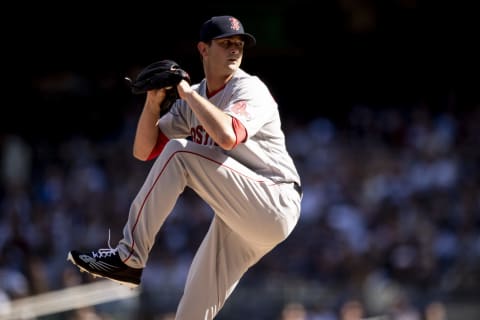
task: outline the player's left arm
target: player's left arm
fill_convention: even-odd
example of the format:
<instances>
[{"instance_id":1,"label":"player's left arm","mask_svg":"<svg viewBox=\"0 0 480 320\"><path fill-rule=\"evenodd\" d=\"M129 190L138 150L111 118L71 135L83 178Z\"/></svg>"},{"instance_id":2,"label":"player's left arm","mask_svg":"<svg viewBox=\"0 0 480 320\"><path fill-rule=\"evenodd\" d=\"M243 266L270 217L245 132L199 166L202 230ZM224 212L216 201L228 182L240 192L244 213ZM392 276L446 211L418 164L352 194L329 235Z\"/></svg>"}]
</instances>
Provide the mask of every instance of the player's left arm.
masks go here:
<instances>
[{"instance_id":1,"label":"player's left arm","mask_svg":"<svg viewBox=\"0 0 480 320\"><path fill-rule=\"evenodd\" d=\"M138 121L133 146L133 154L135 158L144 161L151 159L151 154L158 142L159 134L159 130L156 124L158 120L160 112L160 105L165 97L165 89L155 89L147 92L143 110Z\"/></svg>"}]
</instances>

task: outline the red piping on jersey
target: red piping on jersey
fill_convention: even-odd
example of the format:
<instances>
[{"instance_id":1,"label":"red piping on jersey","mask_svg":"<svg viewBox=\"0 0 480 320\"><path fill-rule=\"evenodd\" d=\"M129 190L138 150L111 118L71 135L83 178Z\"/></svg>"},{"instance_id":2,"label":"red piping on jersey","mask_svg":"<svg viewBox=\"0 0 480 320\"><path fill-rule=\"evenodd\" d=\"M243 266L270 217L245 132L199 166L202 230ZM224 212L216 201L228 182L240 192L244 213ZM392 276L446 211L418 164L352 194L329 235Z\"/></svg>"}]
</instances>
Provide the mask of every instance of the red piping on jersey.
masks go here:
<instances>
[{"instance_id":1,"label":"red piping on jersey","mask_svg":"<svg viewBox=\"0 0 480 320\"><path fill-rule=\"evenodd\" d=\"M251 178L230 167L221 162L215 160L207 157L201 154L189 151L176 151L168 158L163 167L160 171L158 175L154 180L152 185L148 191L136 215L136 219L131 231L132 243L129 255L122 261L125 263L130 259L133 254L135 245L134 234L137 225L142 215L145 204L157 183L162 174L165 170L171 159L178 153L185 153L200 157L207 160L211 161L220 166L225 167L230 170L235 172L240 175L241 175L250 179ZM261 183L270 182L274 185L279 184L268 180L256 180L256 182Z\"/></svg>"},{"instance_id":2,"label":"red piping on jersey","mask_svg":"<svg viewBox=\"0 0 480 320\"><path fill-rule=\"evenodd\" d=\"M206 94L207 98L211 98L212 97L225 88L226 84L223 85L223 86L216 90L212 92L209 92L208 88L207 87Z\"/></svg>"}]
</instances>

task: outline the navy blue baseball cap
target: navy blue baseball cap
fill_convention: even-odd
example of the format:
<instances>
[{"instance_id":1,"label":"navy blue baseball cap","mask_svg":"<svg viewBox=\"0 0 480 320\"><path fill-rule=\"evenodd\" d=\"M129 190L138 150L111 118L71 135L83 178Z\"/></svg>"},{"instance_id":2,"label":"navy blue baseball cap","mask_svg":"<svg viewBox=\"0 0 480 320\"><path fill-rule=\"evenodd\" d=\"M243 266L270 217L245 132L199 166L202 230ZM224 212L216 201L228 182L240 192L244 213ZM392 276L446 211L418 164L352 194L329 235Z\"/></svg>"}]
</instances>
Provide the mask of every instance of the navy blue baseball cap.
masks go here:
<instances>
[{"instance_id":1,"label":"navy blue baseball cap","mask_svg":"<svg viewBox=\"0 0 480 320\"><path fill-rule=\"evenodd\" d=\"M224 38L237 35L242 36L245 42L245 46L248 47L254 46L256 44L256 40L254 36L250 34L245 32L242 23L236 18L232 16L215 16L204 22L200 30L200 41L204 42L208 42L214 39Z\"/></svg>"}]
</instances>

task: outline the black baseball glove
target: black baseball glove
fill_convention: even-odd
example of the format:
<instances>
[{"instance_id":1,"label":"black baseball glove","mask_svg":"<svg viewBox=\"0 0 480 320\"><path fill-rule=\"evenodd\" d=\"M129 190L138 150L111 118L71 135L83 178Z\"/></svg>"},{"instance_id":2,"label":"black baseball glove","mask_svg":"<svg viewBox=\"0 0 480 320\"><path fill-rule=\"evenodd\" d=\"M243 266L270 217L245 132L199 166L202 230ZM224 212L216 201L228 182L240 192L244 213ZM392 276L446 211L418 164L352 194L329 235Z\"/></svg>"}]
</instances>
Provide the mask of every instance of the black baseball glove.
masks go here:
<instances>
[{"instance_id":1,"label":"black baseball glove","mask_svg":"<svg viewBox=\"0 0 480 320\"><path fill-rule=\"evenodd\" d=\"M125 78L130 82L130 86L133 94L143 94L150 90L164 88L166 89L166 96L160 107L161 115L162 115L169 111L173 104L179 97L176 86L181 80L185 80L190 83L191 83L190 77L188 73L182 69L180 67L175 61L169 60L162 60L153 63L144 68L138 75L136 79L133 81L128 78Z\"/></svg>"}]
</instances>

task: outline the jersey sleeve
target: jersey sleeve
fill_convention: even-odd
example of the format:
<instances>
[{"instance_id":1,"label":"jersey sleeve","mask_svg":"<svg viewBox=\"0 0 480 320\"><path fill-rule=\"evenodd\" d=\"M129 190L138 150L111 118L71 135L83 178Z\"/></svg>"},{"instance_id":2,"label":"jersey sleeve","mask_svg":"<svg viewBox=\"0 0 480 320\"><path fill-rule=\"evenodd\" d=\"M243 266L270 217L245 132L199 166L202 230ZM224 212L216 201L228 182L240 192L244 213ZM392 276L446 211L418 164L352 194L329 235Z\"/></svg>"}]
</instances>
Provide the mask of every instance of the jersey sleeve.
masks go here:
<instances>
[{"instance_id":1,"label":"jersey sleeve","mask_svg":"<svg viewBox=\"0 0 480 320\"><path fill-rule=\"evenodd\" d=\"M226 113L239 120L245 128L247 133L247 139L252 136L255 135L262 126L273 118L277 110L277 104L265 84L256 77L245 78L239 79L232 97L231 104L226 107Z\"/></svg>"}]
</instances>

